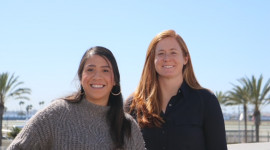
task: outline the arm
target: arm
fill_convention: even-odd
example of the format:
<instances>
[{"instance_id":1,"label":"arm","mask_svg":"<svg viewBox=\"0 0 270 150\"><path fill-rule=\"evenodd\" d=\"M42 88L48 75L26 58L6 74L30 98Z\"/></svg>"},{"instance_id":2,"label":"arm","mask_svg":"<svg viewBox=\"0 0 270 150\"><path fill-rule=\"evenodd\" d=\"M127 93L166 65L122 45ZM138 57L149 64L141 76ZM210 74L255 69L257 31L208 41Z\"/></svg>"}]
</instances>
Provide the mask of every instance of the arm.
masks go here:
<instances>
[{"instance_id":1,"label":"arm","mask_svg":"<svg viewBox=\"0 0 270 150\"><path fill-rule=\"evenodd\" d=\"M126 149L129 150L145 150L145 144L142 134L138 125L136 122L130 115L126 114L126 116L130 116L127 118L130 118L131 124L131 136L128 138L127 139L125 143L126 143Z\"/></svg>"},{"instance_id":2,"label":"arm","mask_svg":"<svg viewBox=\"0 0 270 150\"><path fill-rule=\"evenodd\" d=\"M226 138L224 121L222 112L218 101L216 97L212 94L209 97L208 95L204 102L205 107L204 108L204 131L206 147L207 150L227 150Z\"/></svg>"},{"instance_id":3,"label":"arm","mask_svg":"<svg viewBox=\"0 0 270 150\"><path fill-rule=\"evenodd\" d=\"M30 119L20 132L8 147L8 150L19 150L17 149L24 150L37 150L35 149L44 150L48 150L50 146L51 132L52 134L51 128L52 130L51 126L49 116L46 111L43 111L38 113Z\"/></svg>"}]
</instances>

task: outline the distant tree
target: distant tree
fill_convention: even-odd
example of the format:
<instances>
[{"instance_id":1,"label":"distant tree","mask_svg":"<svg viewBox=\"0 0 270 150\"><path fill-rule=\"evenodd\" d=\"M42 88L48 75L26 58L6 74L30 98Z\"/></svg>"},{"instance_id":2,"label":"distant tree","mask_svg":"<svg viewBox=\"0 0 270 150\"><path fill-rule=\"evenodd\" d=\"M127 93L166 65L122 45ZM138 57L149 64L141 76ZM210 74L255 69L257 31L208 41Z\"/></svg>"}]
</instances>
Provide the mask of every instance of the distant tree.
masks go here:
<instances>
[{"instance_id":1,"label":"distant tree","mask_svg":"<svg viewBox=\"0 0 270 150\"><path fill-rule=\"evenodd\" d=\"M44 101L40 101L39 104L41 109L41 105L42 107L44 105Z\"/></svg>"},{"instance_id":2,"label":"distant tree","mask_svg":"<svg viewBox=\"0 0 270 150\"><path fill-rule=\"evenodd\" d=\"M21 113L22 111L22 105L26 104L23 102L25 101L21 101L19 102L20 108Z\"/></svg>"},{"instance_id":3,"label":"distant tree","mask_svg":"<svg viewBox=\"0 0 270 150\"><path fill-rule=\"evenodd\" d=\"M221 92L223 91L219 91L215 93L216 96L220 104L225 104L227 99L227 97L226 93Z\"/></svg>"},{"instance_id":4,"label":"distant tree","mask_svg":"<svg viewBox=\"0 0 270 150\"><path fill-rule=\"evenodd\" d=\"M250 79L246 77L241 79L242 84L247 87L249 91L249 95L251 99L250 103L254 105L254 112L253 114L255 127L256 133L256 142L259 142L259 128L261 121L261 116L260 107L264 105L269 104L270 99L270 95L268 98L267 96L270 92L270 79L266 82L264 86L262 85L263 77L261 74L258 80L253 75L251 79Z\"/></svg>"},{"instance_id":5,"label":"distant tree","mask_svg":"<svg viewBox=\"0 0 270 150\"><path fill-rule=\"evenodd\" d=\"M248 87L241 85L243 86L235 85L233 83L233 89L229 91L228 90L228 95L226 100L225 105L242 105L243 109L244 121L244 128L245 142L247 142L247 111L248 105L251 100L249 94L249 92ZM241 80L237 80L240 82L241 84Z\"/></svg>"},{"instance_id":6,"label":"distant tree","mask_svg":"<svg viewBox=\"0 0 270 150\"><path fill-rule=\"evenodd\" d=\"M27 105L26 107L27 117L29 117L30 111L31 111L33 106L31 105Z\"/></svg>"},{"instance_id":7,"label":"distant tree","mask_svg":"<svg viewBox=\"0 0 270 150\"><path fill-rule=\"evenodd\" d=\"M24 99L29 100L29 98L25 95L27 95L31 94L31 90L28 88L23 88L19 87L24 83L18 80L18 75L16 78L13 73L10 77L9 73L1 73L0 76L0 134L2 137L2 124L3 116L5 105L5 101L10 98L12 97L15 99ZM0 146L2 145L2 141L0 139Z\"/></svg>"},{"instance_id":8,"label":"distant tree","mask_svg":"<svg viewBox=\"0 0 270 150\"><path fill-rule=\"evenodd\" d=\"M227 98L227 94L222 92L223 91L217 91L215 94L219 102L223 109L226 109L224 107L226 103Z\"/></svg>"}]
</instances>

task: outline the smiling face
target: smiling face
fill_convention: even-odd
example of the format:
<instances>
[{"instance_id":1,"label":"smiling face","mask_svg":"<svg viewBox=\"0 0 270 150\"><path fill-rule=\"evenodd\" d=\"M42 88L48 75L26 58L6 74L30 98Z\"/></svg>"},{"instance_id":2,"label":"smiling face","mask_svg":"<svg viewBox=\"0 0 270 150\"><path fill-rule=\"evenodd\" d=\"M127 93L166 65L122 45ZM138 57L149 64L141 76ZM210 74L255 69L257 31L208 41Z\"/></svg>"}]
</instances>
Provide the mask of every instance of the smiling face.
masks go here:
<instances>
[{"instance_id":1,"label":"smiling face","mask_svg":"<svg viewBox=\"0 0 270 150\"><path fill-rule=\"evenodd\" d=\"M181 49L179 44L178 43L175 38L171 37L168 37L164 39L160 40L156 46L155 53L155 58L154 62L156 71L158 74L160 79L161 78L178 78L183 79L183 75L182 73L183 67L187 62L187 57L184 57Z\"/></svg>"},{"instance_id":2,"label":"smiling face","mask_svg":"<svg viewBox=\"0 0 270 150\"><path fill-rule=\"evenodd\" d=\"M81 84L85 92L86 99L91 102L95 104L105 106L108 104L108 100L110 95L110 93L115 83L114 80L113 70L111 65L109 61L102 57L98 55L92 55L86 60L82 73Z\"/></svg>"}]
</instances>

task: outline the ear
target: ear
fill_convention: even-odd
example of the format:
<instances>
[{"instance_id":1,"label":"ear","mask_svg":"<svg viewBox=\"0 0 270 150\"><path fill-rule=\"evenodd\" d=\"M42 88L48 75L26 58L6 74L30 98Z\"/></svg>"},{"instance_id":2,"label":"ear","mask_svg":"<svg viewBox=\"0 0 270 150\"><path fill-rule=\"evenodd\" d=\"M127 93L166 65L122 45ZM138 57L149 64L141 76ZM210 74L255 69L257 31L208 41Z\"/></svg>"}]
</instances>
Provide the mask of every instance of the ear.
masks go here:
<instances>
[{"instance_id":1,"label":"ear","mask_svg":"<svg viewBox=\"0 0 270 150\"><path fill-rule=\"evenodd\" d=\"M184 56L184 65L186 65L188 61L188 56Z\"/></svg>"}]
</instances>

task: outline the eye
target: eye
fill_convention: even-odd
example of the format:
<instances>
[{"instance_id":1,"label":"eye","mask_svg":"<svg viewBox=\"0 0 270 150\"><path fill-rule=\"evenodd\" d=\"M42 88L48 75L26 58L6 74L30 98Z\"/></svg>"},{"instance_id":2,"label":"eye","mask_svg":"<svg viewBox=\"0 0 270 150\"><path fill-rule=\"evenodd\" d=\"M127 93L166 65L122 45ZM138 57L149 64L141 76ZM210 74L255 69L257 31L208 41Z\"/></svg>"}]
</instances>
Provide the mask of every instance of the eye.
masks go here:
<instances>
[{"instance_id":1,"label":"eye","mask_svg":"<svg viewBox=\"0 0 270 150\"><path fill-rule=\"evenodd\" d=\"M164 52L160 52L159 51L158 56L161 56L165 54Z\"/></svg>"},{"instance_id":2,"label":"eye","mask_svg":"<svg viewBox=\"0 0 270 150\"><path fill-rule=\"evenodd\" d=\"M175 50L174 50L172 51L171 52L172 55L177 55L179 52Z\"/></svg>"},{"instance_id":3,"label":"eye","mask_svg":"<svg viewBox=\"0 0 270 150\"><path fill-rule=\"evenodd\" d=\"M104 69L103 72L109 72L109 69Z\"/></svg>"},{"instance_id":4,"label":"eye","mask_svg":"<svg viewBox=\"0 0 270 150\"><path fill-rule=\"evenodd\" d=\"M88 68L87 71L89 72L91 72L95 69L91 68Z\"/></svg>"}]
</instances>

